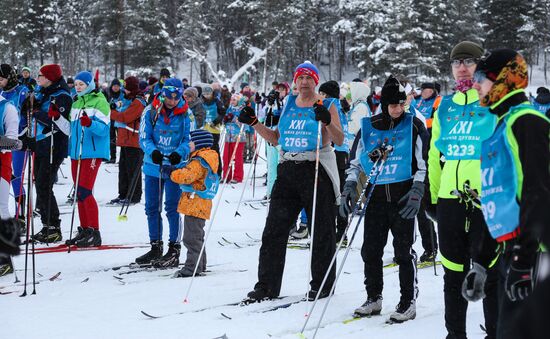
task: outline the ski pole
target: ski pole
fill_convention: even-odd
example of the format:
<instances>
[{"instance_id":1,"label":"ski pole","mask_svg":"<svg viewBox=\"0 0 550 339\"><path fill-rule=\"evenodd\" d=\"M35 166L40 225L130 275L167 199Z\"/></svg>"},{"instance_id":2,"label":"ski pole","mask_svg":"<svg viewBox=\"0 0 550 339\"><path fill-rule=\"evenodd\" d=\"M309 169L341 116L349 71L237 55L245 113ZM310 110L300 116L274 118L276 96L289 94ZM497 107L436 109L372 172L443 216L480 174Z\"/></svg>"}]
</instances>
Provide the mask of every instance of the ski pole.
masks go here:
<instances>
[{"instance_id":1,"label":"ski pole","mask_svg":"<svg viewBox=\"0 0 550 339\"><path fill-rule=\"evenodd\" d=\"M313 257L314 238L316 209L317 197L318 178L319 166L319 158L321 138L321 127L322 129L321 121L318 122L317 135L316 151L315 166L314 185L312 203L311 228L311 236L309 254L309 263L306 274L307 274L306 289L306 301L308 297L309 286L312 276L311 272ZM321 293L320 289L317 294Z\"/></svg>"},{"instance_id":2,"label":"ski pole","mask_svg":"<svg viewBox=\"0 0 550 339\"><path fill-rule=\"evenodd\" d=\"M352 242L355 238L358 229L365 214L373 192L376 185L377 178L382 171L387 157L388 152L385 152L384 158L383 158L379 168L375 175L375 176L371 183L371 187L368 193L363 209L359 215L360 216L357 222L343 257L330 292L317 324L315 330L313 337L314 338L316 337L317 333L332 297L337 282L345 264L345 262L350 251Z\"/></svg>"},{"instance_id":3,"label":"ski pole","mask_svg":"<svg viewBox=\"0 0 550 339\"><path fill-rule=\"evenodd\" d=\"M34 228L33 205L32 207L33 196L32 183L32 179L34 176L35 157L36 153L33 152L32 155L31 170L28 176L28 181L30 181L29 187L28 208L30 212L30 223L31 233L34 238L34 234L35 236ZM31 294L36 295L36 278L35 255L35 243L33 240L31 246L32 255L32 259L33 281L33 291Z\"/></svg>"},{"instance_id":4,"label":"ski pole","mask_svg":"<svg viewBox=\"0 0 550 339\"><path fill-rule=\"evenodd\" d=\"M254 153L253 164L253 170L252 174L253 176L252 195L253 199L255 196L255 191L256 171L256 167L258 155L258 150L260 146L258 145L257 144L257 148ZM256 135L255 132L254 135ZM254 139L254 136L253 137Z\"/></svg>"},{"instance_id":5,"label":"ski pole","mask_svg":"<svg viewBox=\"0 0 550 339\"><path fill-rule=\"evenodd\" d=\"M141 167L143 159L143 155L144 154L140 153L140 156L131 182L130 189L127 194L126 199L126 200L123 204L119 213L118 218L117 216L118 221L127 221L127 214L130 203L130 200L134 193L137 185L139 175L139 171L141 171Z\"/></svg>"},{"instance_id":6,"label":"ski pole","mask_svg":"<svg viewBox=\"0 0 550 339\"><path fill-rule=\"evenodd\" d=\"M248 170L247 176L246 176L244 184L239 201L234 216L241 216L241 215L238 211L244 196L245 191L247 186L248 180L249 180L252 173L253 166L250 166ZM256 145L256 147L254 153L254 158L255 158L259 148L260 148L262 139L260 139L260 140Z\"/></svg>"},{"instance_id":7,"label":"ski pole","mask_svg":"<svg viewBox=\"0 0 550 339\"><path fill-rule=\"evenodd\" d=\"M53 194L53 185L52 181L53 181L52 175L53 159L54 137L54 124L52 118L50 128L51 133L50 138L49 160L48 177L48 186L51 184L52 191L49 191L47 209L48 207L47 216L47 224L48 226L46 232L46 239L50 238L49 237L49 228L51 225L51 198ZM52 100L52 105L55 105L55 100ZM49 242L46 242L46 244L49 248Z\"/></svg>"},{"instance_id":8,"label":"ski pole","mask_svg":"<svg viewBox=\"0 0 550 339\"><path fill-rule=\"evenodd\" d=\"M80 146L77 164L77 170L74 187L74 197L72 203L72 210L70 230L69 239L69 244L71 243L73 231L74 221L75 214L78 197L78 188L80 177L81 168L82 154L85 127L83 125L81 128L81 135L80 133L81 139L79 145ZM71 245L68 246L68 253L72 252L71 251Z\"/></svg>"},{"instance_id":9,"label":"ski pole","mask_svg":"<svg viewBox=\"0 0 550 339\"><path fill-rule=\"evenodd\" d=\"M67 179L67 176L65 176L61 166L60 165L59 170L60 172L62 177L65 179Z\"/></svg>"},{"instance_id":10,"label":"ski pole","mask_svg":"<svg viewBox=\"0 0 550 339\"><path fill-rule=\"evenodd\" d=\"M188 303L188 298L196 275L199 264L205 249L205 247L214 224L215 219L218 209L220 205L224 190L227 185L227 181L229 170L228 170L222 183L222 187L219 193L217 201L210 219L209 227L207 231L193 271L192 277L184 299L184 303ZM240 141L242 133L244 130L245 124L242 124L241 126L239 135L237 137L237 146ZM235 147L230 158L229 163L230 164L232 163L236 154L237 147Z\"/></svg>"},{"instance_id":11,"label":"ski pole","mask_svg":"<svg viewBox=\"0 0 550 339\"><path fill-rule=\"evenodd\" d=\"M353 210L349 218L345 231L347 233L353 219L353 217L357 215L361 208L361 203L366 192L369 182L376 172L377 166L380 159L377 159L372 168L359 197L356 202ZM343 245L343 236L339 242L331 261L320 286L319 291L323 289L325 285L331 270L333 266L336 261L337 255L339 251ZM300 332L302 334L306 327L313 311L318 301L320 292L318 293L309 311L306 315L306 319L304 324Z\"/></svg>"}]
</instances>

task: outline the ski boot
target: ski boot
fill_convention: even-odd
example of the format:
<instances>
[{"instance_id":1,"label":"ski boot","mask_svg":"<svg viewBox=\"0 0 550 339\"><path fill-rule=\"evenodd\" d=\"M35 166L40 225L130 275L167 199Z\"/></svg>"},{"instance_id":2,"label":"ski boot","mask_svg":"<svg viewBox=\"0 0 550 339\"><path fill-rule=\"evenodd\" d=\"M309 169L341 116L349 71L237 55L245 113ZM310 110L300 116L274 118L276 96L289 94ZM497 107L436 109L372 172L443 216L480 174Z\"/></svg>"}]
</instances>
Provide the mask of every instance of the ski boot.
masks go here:
<instances>
[{"instance_id":1,"label":"ski boot","mask_svg":"<svg viewBox=\"0 0 550 339\"><path fill-rule=\"evenodd\" d=\"M62 236L61 231L59 226L43 226L43 228L37 233L33 236L32 235L32 240L37 242L46 243L53 243L58 242L62 240Z\"/></svg>"},{"instance_id":2,"label":"ski boot","mask_svg":"<svg viewBox=\"0 0 550 339\"><path fill-rule=\"evenodd\" d=\"M0 277L14 272L12 261L11 257L8 256L7 258L1 258L0 265Z\"/></svg>"},{"instance_id":3,"label":"ski boot","mask_svg":"<svg viewBox=\"0 0 550 339\"><path fill-rule=\"evenodd\" d=\"M71 246L76 244L76 242L84 238L84 228L83 228L79 226L77 228L77 234L71 239L66 241L65 243L67 246Z\"/></svg>"},{"instance_id":4,"label":"ski boot","mask_svg":"<svg viewBox=\"0 0 550 339\"><path fill-rule=\"evenodd\" d=\"M437 255L437 250L429 251L426 250L420 257L419 260L421 262L432 262L435 258Z\"/></svg>"},{"instance_id":5,"label":"ski boot","mask_svg":"<svg viewBox=\"0 0 550 339\"><path fill-rule=\"evenodd\" d=\"M368 317L372 315L378 315L381 313L382 305L382 296L378 295L380 296L372 297L368 297L365 303L356 309L355 309L354 313L354 317Z\"/></svg>"},{"instance_id":6,"label":"ski boot","mask_svg":"<svg viewBox=\"0 0 550 339\"><path fill-rule=\"evenodd\" d=\"M117 197L108 202L107 205L112 206L118 206L122 205L124 199L120 197Z\"/></svg>"},{"instance_id":7,"label":"ski boot","mask_svg":"<svg viewBox=\"0 0 550 339\"><path fill-rule=\"evenodd\" d=\"M102 241L100 231L96 229L89 227L91 228L85 228L83 231L84 234L82 238L74 243L78 247L94 247L101 246Z\"/></svg>"},{"instance_id":8,"label":"ski boot","mask_svg":"<svg viewBox=\"0 0 550 339\"><path fill-rule=\"evenodd\" d=\"M401 301L396 307L396 309L390 316L388 323L401 323L405 321L415 319L416 315L416 309L415 300L405 302Z\"/></svg>"},{"instance_id":9,"label":"ski boot","mask_svg":"<svg viewBox=\"0 0 550 339\"><path fill-rule=\"evenodd\" d=\"M152 241L151 244L151 250L145 254L135 259L135 262L140 265L144 265L151 264L152 261L160 259L162 256L163 248L163 244L162 240L158 240L156 241Z\"/></svg>"},{"instance_id":10,"label":"ski boot","mask_svg":"<svg viewBox=\"0 0 550 339\"><path fill-rule=\"evenodd\" d=\"M259 303L263 301L270 300L277 298L277 296L272 294L267 290L263 288L259 287L255 287L254 290L248 293L246 298L241 302L244 305L246 305L254 303Z\"/></svg>"},{"instance_id":11,"label":"ski boot","mask_svg":"<svg viewBox=\"0 0 550 339\"><path fill-rule=\"evenodd\" d=\"M319 291L314 290L310 290L308 293L307 298L308 301L314 301L317 296L318 292ZM319 295L318 299L322 299L328 297L330 291L322 291Z\"/></svg>"},{"instance_id":12,"label":"ski boot","mask_svg":"<svg viewBox=\"0 0 550 339\"><path fill-rule=\"evenodd\" d=\"M174 242L169 242L168 246L168 250L166 254L160 259L151 261L152 266L158 268L179 267L179 260L181 249L181 244Z\"/></svg>"},{"instance_id":13,"label":"ski boot","mask_svg":"<svg viewBox=\"0 0 550 339\"><path fill-rule=\"evenodd\" d=\"M176 278L185 278L192 277L193 275L194 268L188 266L184 266L184 267L174 273L173 277ZM200 274L201 273L197 271L196 276L199 276Z\"/></svg>"}]
</instances>

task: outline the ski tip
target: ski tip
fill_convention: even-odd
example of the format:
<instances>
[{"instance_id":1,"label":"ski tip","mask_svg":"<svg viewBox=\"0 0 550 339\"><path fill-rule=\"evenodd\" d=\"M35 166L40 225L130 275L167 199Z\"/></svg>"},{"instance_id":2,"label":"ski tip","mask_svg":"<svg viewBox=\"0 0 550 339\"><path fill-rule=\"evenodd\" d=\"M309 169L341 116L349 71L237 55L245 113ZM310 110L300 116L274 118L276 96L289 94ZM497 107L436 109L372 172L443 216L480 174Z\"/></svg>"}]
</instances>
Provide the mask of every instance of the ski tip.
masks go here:
<instances>
[{"instance_id":1,"label":"ski tip","mask_svg":"<svg viewBox=\"0 0 550 339\"><path fill-rule=\"evenodd\" d=\"M232 318L231 317L227 315L222 312L223 313L220 313L223 317L227 319L232 320Z\"/></svg>"},{"instance_id":2,"label":"ski tip","mask_svg":"<svg viewBox=\"0 0 550 339\"><path fill-rule=\"evenodd\" d=\"M151 315L147 313L142 310L140 312L147 317L151 319L156 319L159 317Z\"/></svg>"}]
</instances>

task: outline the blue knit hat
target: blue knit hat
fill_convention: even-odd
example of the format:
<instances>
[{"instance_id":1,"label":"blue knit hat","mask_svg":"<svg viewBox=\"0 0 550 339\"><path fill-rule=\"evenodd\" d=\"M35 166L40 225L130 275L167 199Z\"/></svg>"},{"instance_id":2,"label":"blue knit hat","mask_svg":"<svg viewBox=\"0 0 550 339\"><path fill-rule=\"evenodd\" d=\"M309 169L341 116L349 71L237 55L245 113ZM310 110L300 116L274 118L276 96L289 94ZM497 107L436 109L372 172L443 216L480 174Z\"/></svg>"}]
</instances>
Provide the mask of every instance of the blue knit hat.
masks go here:
<instances>
[{"instance_id":1,"label":"blue knit hat","mask_svg":"<svg viewBox=\"0 0 550 339\"><path fill-rule=\"evenodd\" d=\"M176 78L168 78L164 83L162 90L162 94L166 97L172 99L181 99L181 98L183 94L183 85L182 81Z\"/></svg>"},{"instance_id":2,"label":"blue knit hat","mask_svg":"<svg viewBox=\"0 0 550 339\"><path fill-rule=\"evenodd\" d=\"M205 130L195 130L190 132L191 141L193 142L195 146L195 150L198 150L204 148L212 147L213 143L213 137L211 133Z\"/></svg>"},{"instance_id":3,"label":"blue knit hat","mask_svg":"<svg viewBox=\"0 0 550 339\"><path fill-rule=\"evenodd\" d=\"M75 76L74 82L79 81L83 82L88 86L82 91L77 93L78 96L84 96L84 95L89 93L95 89L95 83L93 79L93 75L89 72L87 71L83 71L79 73Z\"/></svg>"}]
</instances>

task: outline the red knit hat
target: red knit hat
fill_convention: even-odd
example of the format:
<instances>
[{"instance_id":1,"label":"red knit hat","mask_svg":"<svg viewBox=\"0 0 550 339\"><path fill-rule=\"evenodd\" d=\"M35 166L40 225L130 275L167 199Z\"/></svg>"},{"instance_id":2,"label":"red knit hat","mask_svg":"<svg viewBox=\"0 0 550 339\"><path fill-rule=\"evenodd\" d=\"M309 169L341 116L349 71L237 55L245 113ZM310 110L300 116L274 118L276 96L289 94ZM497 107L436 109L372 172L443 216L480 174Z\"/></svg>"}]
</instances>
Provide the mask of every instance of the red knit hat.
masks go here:
<instances>
[{"instance_id":1,"label":"red knit hat","mask_svg":"<svg viewBox=\"0 0 550 339\"><path fill-rule=\"evenodd\" d=\"M39 71L45 78L53 82L56 82L61 79L62 75L62 71L60 66L57 64L48 64L42 66Z\"/></svg>"}]
</instances>

